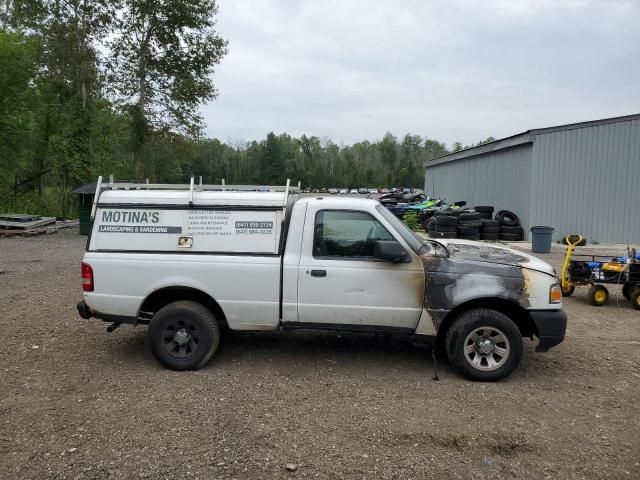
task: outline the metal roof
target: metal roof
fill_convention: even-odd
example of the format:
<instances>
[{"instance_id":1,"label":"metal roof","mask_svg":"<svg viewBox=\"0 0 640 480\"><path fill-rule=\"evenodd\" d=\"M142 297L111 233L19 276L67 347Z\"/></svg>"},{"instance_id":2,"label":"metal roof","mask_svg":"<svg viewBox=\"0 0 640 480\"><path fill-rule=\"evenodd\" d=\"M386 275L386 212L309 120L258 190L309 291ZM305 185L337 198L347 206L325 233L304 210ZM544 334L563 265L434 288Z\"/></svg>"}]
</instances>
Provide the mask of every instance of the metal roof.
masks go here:
<instances>
[{"instance_id":1,"label":"metal roof","mask_svg":"<svg viewBox=\"0 0 640 480\"><path fill-rule=\"evenodd\" d=\"M474 157L488 153L533 143L537 135L559 131L575 129L621 122L640 119L640 113L629 115L576 123L537 129L528 130L524 132L475 147L468 148L463 150L438 157L434 159L425 161L423 166L428 167L450 162L466 158Z\"/></svg>"}]
</instances>

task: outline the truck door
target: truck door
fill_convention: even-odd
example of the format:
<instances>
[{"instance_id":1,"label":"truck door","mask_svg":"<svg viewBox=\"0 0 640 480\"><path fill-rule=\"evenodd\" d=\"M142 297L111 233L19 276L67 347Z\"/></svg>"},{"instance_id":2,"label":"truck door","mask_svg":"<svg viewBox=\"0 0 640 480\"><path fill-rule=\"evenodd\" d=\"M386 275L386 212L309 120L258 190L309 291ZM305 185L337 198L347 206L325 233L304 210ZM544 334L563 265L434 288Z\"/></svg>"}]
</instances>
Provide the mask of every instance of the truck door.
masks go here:
<instances>
[{"instance_id":1,"label":"truck door","mask_svg":"<svg viewBox=\"0 0 640 480\"><path fill-rule=\"evenodd\" d=\"M373 259L373 249L376 240L398 240L371 212L356 210L322 209L320 205L309 204L304 228L298 276L298 318L300 323L316 324L362 326L365 331L370 326L401 330L415 330L421 313L424 295L424 269L420 258L407 247L412 259L410 263L392 263Z\"/></svg>"}]
</instances>

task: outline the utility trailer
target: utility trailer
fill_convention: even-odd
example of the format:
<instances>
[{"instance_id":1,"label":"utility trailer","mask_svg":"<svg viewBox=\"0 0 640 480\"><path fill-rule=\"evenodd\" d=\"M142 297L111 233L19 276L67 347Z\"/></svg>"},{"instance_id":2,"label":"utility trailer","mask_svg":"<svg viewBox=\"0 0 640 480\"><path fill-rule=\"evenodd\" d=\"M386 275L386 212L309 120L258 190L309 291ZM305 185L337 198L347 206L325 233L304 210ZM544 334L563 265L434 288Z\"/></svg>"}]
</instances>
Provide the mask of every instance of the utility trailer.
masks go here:
<instances>
[{"instance_id":1,"label":"utility trailer","mask_svg":"<svg viewBox=\"0 0 640 480\"><path fill-rule=\"evenodd\" d=\"M574 293L576 286L590 286L588 297L593 306L604 306L609 301L609 292L605 285L622 285L622 293L625 298L630 301L635 309L640 309L640 255L637 255L635 249L628 248L626 256L620 257L613 254L602 255L588 254L575 254L574 250L580 244L584 245L583 237L579 235L570 235L565 238L567 249L561 275L561 282L562 296L567 297Z\"/></svg>"}]
</instances>

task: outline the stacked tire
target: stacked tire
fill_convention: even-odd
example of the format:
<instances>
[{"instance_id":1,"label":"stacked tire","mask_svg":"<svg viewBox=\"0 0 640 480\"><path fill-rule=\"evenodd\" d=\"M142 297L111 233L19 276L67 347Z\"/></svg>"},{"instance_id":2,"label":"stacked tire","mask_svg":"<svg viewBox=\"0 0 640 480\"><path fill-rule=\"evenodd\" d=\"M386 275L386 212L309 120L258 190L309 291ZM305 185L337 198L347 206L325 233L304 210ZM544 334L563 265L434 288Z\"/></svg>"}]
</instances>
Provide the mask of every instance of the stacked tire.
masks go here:
<instances>
[{"instance_id":1,"label":"stacked tire","mask_svg":"<svg viewBox=\"0 0 640 480\"><path fill-rule=\"evenodd\" d=\"M480 240L480 229L482 224L480 215L476 212L471 212L467 211L458 215L457 230L457 238L469 240Z\"/></svg>"},{"instance_id":2,"label":"stacked tire","mask_svg":"<svg viewBox=\"0 0 640 480\"><path fill-rule=\"evenodd\" d=\"M457 226L458 220L456 216L446 211L441 212L436 212L427 223L427 230L430 237L435 238L456 238L457 234Z\"/></svg>"},{"instance_id":3,"label":"stacked tire","mask_svg":"<svg viewBox=\"0 0 640 480\"><path fill-rule=\"evenodd\" d=\"M490 241L498 241L500 238L500 225L498 221L490 219L482 219L481 236L481 240Z\"/></svg>"},{"instance_id":4,"label":"stacked tire","mask_svg":"<svg viewBox=\"0 0 640 480\"><path fill-rule=\"evenodd\" d=\"M519 217L514 213L507 210L501 210L496 213L495 218L499 225L499 236L500 240L509 241L522 241L525 233L520 225Z\"/></svg>"},{"instance_id":5,"label":"stacked tire","mask_svg":"<svg viewBox=\"0 0 640 480\"><path fill-rule=\"evenodd\" d=\"M475 212L479 215L481 223L480 228L480 240L485 240L494 241L499 239L499 223L492 219L494 208L493 206L475 206L474 208Z\"/></svg>"},{"instance_id":6,"label":"stacked tire","mask_svg":"<svg viewBox=\"0 0 640 480\"><path fill-rule=\"evenodd\" d=\"M481 219L484 219L491 220L493 215L494 207L492 206L476 206L475 205L474 210L479 215Z\"/></svg>"}]
</instances>

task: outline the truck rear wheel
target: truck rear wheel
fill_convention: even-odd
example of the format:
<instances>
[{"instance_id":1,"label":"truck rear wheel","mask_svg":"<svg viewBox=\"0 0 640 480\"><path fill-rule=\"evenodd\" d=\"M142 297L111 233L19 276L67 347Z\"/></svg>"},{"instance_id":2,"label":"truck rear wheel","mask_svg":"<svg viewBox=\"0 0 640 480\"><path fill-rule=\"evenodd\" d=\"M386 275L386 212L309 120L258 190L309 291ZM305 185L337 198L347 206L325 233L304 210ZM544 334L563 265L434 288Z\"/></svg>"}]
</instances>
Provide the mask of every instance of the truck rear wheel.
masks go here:
<instances>
[{"instance_id":1,"label":"truck rear wheel","mask_svg":"<svg viewBox=\"0 0 640 480\"><path fill-rule=\"evenodd\" d=\"M451 364L466 378L476 381L495 381L505 378L520 364L523 348L521 332L512 320L496 310L481 308L466 311L460 315L447 332L445 343L448 357Z\"/></svg>"},{"instance_id":2,"label":"truck rear wheel","mask_svg":"<svg viewBox=\"0 0 640 480\"><path fill-rule=\"evenodd\" d=\"M154 316L149 327L148 342L152 353L157 360L166 367L175 370L191 370L198 369L204 366L215 352L219 344L220 334L218 323L210 310L197 302L184 300L171 303L159 310Z\"/></svg>"}]
</instances>

